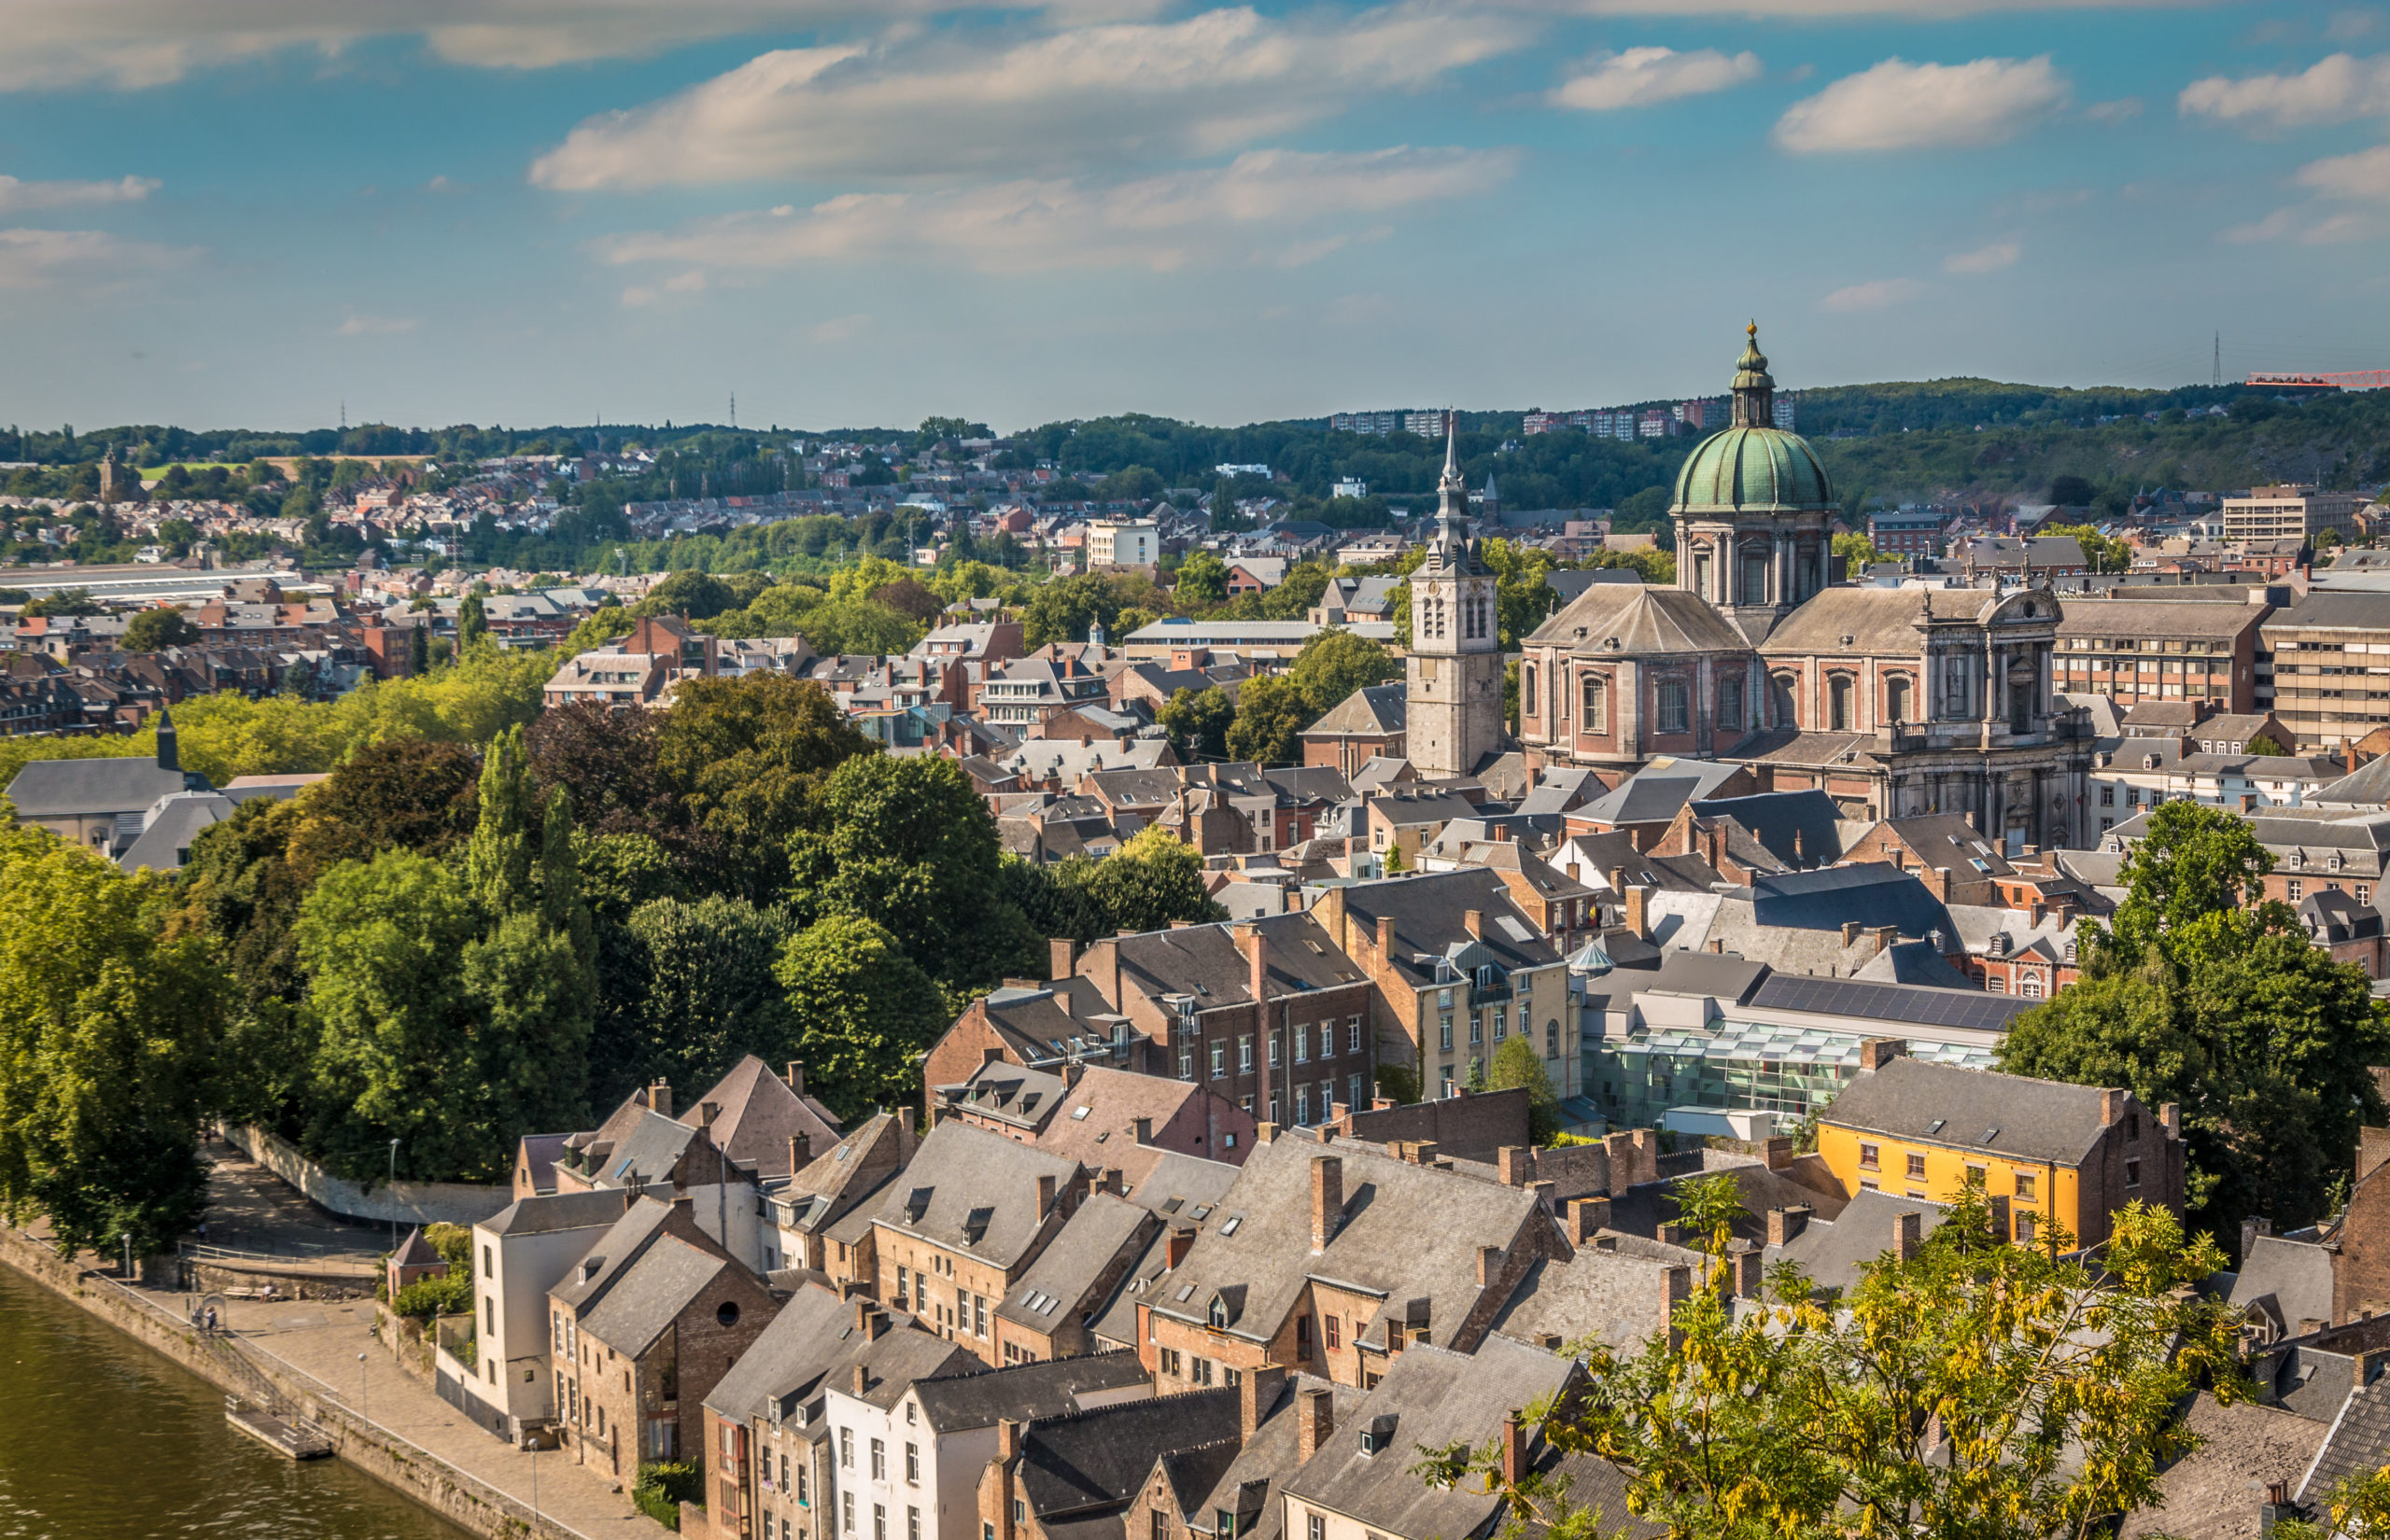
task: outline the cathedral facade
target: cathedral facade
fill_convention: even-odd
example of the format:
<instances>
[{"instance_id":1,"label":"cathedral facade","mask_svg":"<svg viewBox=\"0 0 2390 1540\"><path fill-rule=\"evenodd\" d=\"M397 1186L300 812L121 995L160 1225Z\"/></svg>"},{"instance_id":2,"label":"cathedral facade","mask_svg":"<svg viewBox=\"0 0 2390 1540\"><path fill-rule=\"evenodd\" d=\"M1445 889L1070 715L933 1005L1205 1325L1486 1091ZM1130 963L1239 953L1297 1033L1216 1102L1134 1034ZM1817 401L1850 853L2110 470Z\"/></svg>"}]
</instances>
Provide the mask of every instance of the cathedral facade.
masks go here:
<instances>
[{"instance_id":1,"label":"cathedral facade","mask_svg":"<svg viewBox=\"0 0 2390 1540\"><path fill-rule=\"evenodd\" d=\"M1829 475L1805 439L1773 427L1773 384L1752 330L1734 381L1733 423L1697 446L1679 474L1672 504L1679 576L1675 587L1596 583L1524 640L1520 667L1520 736L1530 763L1593 767L1611 780L1660 756L1749 762L1770 790L1823 790L1853 819L1970 813L1986 836L2041 846L2082 843L2092 748L2088 721L2054 693L2051 665L2060 605L2047 591L1853 586L1833 581L1830 522L1839 507Z\"/></svg>"}]
</instances>

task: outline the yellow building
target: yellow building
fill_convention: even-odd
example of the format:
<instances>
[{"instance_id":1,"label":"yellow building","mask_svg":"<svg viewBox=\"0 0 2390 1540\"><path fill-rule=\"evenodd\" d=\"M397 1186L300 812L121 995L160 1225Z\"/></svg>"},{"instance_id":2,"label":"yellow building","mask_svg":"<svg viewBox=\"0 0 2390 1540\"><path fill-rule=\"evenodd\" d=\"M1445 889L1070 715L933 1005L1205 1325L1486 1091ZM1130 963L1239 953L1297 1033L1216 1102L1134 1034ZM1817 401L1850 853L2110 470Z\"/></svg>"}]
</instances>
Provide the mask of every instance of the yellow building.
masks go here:
<instances>
[{"instance_id":1,"label":"yellow building","mask_svg":"<svg viewBox=\"0 0 2390 1540\"><path fill-rule=\"evenodd\" d=\"M1861 1071L1819 1119L1818 1153L1849 1195L1870 1189L1945 1203L1956 1200L1970 1183L1980 1183L1989 1197L2005 1199L2012 1237L2018 1241L2043 1240L2053 1225L2084 1248L2107 1239L2114 1212L2135 1199L2181 1213L2184 1202L2184 1154L2177 1109L2170 1103L2152 1117L2130 1092L2000 1074L1910 1059L1902 1040L1870 1039L1861 1045Z\"/></svg>"}]
</instances>

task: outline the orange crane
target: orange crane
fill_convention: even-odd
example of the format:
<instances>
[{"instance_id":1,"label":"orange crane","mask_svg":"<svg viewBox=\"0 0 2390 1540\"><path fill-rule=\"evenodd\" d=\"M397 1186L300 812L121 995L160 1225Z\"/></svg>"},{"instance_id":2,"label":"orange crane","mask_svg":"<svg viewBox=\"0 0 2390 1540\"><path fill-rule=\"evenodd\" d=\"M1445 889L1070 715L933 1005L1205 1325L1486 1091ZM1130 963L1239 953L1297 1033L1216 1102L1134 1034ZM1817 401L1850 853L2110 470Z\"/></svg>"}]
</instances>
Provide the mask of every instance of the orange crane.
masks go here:
<instances>
[{"instance_id":1,"label":"orange crane","mask_svg":"<svg viewBox=\"0 0 2390 1540\"><path fill-rule=\"evenodd\" d=\"M2356 390L2390 387L2390 369L2328 373L2252 372L2245 383L2252 386L2285 386L2309 388L2334 388Z\"/></svg>"}]
</instances>

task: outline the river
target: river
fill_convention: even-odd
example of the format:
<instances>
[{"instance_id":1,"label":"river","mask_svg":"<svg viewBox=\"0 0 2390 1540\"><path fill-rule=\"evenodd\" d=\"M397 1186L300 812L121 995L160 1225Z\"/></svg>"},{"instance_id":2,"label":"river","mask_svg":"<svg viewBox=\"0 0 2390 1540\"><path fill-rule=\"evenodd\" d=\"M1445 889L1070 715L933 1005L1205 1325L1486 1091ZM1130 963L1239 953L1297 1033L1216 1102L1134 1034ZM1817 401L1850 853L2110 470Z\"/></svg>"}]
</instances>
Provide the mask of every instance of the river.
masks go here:
<instances>
[{"instance_id":1,"label":"river","mask_svg":"<svg viewBox=\"0 0 2390 1540\"><path fill-rule=\"evenodd\" d=\"M465 1533L336 1459L295 1464L229 1428L219 1391L0 1266L0 1540L465 1540Z\"/></svg>"}]
</instances>

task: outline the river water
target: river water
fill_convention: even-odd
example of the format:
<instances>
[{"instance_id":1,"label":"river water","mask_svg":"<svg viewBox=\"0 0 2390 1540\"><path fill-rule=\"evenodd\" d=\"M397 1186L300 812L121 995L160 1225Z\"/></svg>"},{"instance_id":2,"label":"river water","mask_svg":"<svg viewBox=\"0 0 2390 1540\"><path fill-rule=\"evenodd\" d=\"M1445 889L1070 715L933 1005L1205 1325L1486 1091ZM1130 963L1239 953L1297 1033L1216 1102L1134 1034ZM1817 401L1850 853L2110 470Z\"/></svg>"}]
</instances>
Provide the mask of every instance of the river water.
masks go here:
<instances>
[{"instance_id":1,"label":"river water","mask_svg":"<svg viewBox=\"0 0 2390 1540\"><path fill-rule=\"evenodd\" d=\"M296 1463L271 1452L227 1426L219 1391L0 1266L0 1540L465 1540L465 1533L336 1459Z\"/></svg>"}]
</instances>

